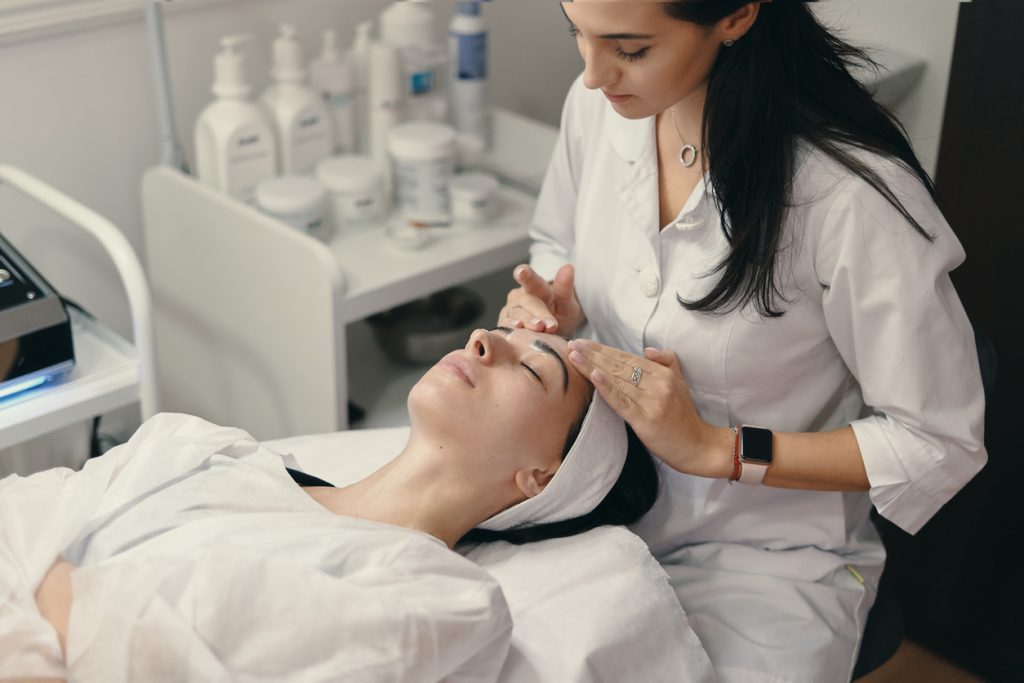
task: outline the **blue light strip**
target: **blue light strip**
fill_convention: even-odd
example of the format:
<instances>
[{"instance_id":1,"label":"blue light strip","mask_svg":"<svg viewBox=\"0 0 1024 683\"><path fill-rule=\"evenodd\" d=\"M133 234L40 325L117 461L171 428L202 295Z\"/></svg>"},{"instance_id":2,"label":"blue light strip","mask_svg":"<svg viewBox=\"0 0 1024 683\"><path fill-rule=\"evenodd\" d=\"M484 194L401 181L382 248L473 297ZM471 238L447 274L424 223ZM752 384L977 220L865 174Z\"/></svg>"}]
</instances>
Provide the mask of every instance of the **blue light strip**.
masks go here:
<instances>
[{"instance_id":1,"label":"blue light strip","mask_svg":"<svg viewBox=\"0 0 1024 683\"><path fill-rule=\"evenodd\" d=\"M0 387L0 400L18 393L24 391L37 387L46 382L50 378L47 376L33 378L25 381L12 383L7 386Z\"/></svg>"}]
</instances>

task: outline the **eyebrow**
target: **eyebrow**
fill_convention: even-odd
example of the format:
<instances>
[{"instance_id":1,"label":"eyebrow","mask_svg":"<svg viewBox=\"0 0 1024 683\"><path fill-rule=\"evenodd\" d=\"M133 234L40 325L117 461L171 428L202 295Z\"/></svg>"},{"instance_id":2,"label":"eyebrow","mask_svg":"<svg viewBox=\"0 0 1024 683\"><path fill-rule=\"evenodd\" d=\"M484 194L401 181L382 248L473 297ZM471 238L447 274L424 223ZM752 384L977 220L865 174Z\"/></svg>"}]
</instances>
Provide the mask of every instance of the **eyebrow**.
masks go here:
<instances>
[{"instance_id":1,"label":"eyebrow","mask_svg":"<svg viewBox=\"0 0 1024 683\"><path fill-rule=\"evenodd\" d=\"M551 346L547 343L539 339L535 339L530 345L534 349L551 356L557 360L561 368L563 383L563 395L567 395L569 380L569 375L567 365L558 352ZM508 336L513 332L512 328L499 326L494 329Z\"/></svg>"},{"instance_id":2,"label":"eyebrow","mask_svg":"<svg viewBox=\"0 0 1024 683\"><path fill-rule=\"evenodd\" d=\"M603 34L598 38L610 40L645 40L653 38L653 34L619 33L614 33L610 34ZM560 8L568 23L575 28L575 25L565 11L564 6L560 3Z\"/></svg>"}]
</instances>

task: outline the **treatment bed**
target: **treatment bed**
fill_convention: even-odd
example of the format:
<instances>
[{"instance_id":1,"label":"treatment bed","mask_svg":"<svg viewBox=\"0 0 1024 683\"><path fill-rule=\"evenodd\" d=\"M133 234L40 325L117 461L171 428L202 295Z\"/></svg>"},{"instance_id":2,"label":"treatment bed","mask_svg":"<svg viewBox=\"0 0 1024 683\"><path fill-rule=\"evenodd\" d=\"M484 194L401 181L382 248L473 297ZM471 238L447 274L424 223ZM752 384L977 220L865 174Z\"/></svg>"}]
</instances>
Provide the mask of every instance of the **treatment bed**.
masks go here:
<instances>
[{"instance_id":1,"label":"treatment bed","mask_svg":"<svg viewBox=\"0 0 1024 683\"><path fill-rule=\"evenodd\" d=\"M645 683L714 680L710 662L669 584L666 575L640 539L622 527L601 527L577 536L517 546L501 542L464 549L463 554L487 570L501 585L513 617L512 645L499 679L503 683L563 683L589 681L641 681ZM269 448L294 457L302 470L339 486L366 477L399 452L408 434L407 428L348 431L283 439L264 443Z\"/></svg>"}]
</instances>

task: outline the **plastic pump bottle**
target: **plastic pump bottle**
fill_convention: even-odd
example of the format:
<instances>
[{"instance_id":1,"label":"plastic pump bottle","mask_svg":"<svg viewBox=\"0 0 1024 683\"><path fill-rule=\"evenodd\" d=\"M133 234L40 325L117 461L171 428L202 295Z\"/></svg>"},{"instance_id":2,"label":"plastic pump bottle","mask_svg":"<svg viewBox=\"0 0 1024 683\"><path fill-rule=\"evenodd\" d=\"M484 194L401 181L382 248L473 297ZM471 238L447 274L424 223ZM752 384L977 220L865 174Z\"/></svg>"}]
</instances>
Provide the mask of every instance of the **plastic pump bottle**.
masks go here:
<instances>
[{"instance_id":1,"label":"plastic pump bottle","mask_svg":"<svg viewBox=\"0 0 1024 683\"><path fill-rule=\"evenodd\" d=\"M278 143L279 169L281 175L312 174L317 163L331 154L332 136L328 110L321 96L307 85L307 74L303 61L302 49L294 27L285 24L280 27L280 35L273 43L273 66L271 75L274 82L263 94L262 101L269 111L276 130Z\"/></svg>"},{"instance_id":2,"label":"plastic pump bottle","mask_svg":"<svg viewBox=\"0 0 1024 683\"><path fill-rule=\"evenodd\" d=\"M355 74L355 111L356 151L361 154L366 155L371 151L368 116L369 76L368 65L372 39L371 35L373 24L369 20L356 25L356 36L349 54L349 58Z\"/></svg>"},{"instance_id":3,"label":"plastic pump bottle","mask_svg":"<svg viewBox=\"0 0 1024 683\"><path fill-rule=\"evenodd\" d=\"M329 110L333 137L333 150L336 155L350 153L354 150L355 130L355 121L354 76L352 66L338 49L335 30L326 30L324 34L321 56L310 65L312 86L320 92Z\"/></svg>"},{"instance_id":4,"label":"plastic pump bottle","mask_svg":"<svg viewBox=\"0 0 1024 683\"><path fill-rule=\"evenodd\" d=\"M196 170L200 181L242 201L254 204L256 187L264 180L274 177L277 164L276 149L273 129L263 109L249 99L251 88L245 78L243 56L238 50L239 46L249 40L248 36L232 35L221 38L221 50L214 60L215 76L212 91L217 98L204 109L197 120L195 128Z\"/></svg>"},{"instance_id":5,"label":"plastic pump bottle","mask_svg":"<svg viewBox=\"0 0 1024 683\"><path fill-rule=\"evenodd\" d=\"M481 15L481 0L460 2L449 26L451 119L458 134L477 138L486 144L489 138L487 90L487 27Z\"/></svg>"}]
</instances>

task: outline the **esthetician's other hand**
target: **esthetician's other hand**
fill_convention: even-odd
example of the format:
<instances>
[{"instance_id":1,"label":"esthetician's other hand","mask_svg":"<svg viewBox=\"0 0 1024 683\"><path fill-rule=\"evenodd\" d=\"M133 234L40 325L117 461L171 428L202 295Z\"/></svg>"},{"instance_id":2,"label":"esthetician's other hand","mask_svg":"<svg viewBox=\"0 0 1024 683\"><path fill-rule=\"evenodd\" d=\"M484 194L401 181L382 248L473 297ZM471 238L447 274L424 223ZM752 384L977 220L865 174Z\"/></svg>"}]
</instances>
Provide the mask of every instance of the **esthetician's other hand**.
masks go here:
<instances>
[{"instance_id":1,"label":"esthetician's other hand","mask_svg":"<svg viewBox=\"0 0 1024 683\"><path fill-rule=\"evenodd\" d=\"M539 332L557 333L563 336L571 336L586 320L574 290L574 267L569 264L563 265L557 272L553 281L549 284L529 266L524 264L513 269L513 276L520 287L509 291L506 304L499 314L499 326L520 327Z\"/></svg>"},{"instance_id":2,"label":"esthetician's other hand","mask_svg":"<svg viewBox=\"0 0 1024 683\"><path fill-rule=\"evenodd\" d=\"M570 360L581 373L590 378L605 401L625 419L651 453L677 471L704 477L727 478L731 475L732 430L712 426L699 416L676 354L669 350L645 349L643 358L590 340L577 339L569 342Z\"/></svg>"}]
</instances>

